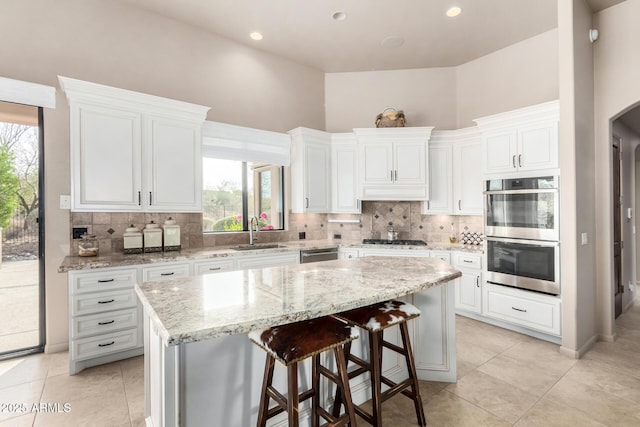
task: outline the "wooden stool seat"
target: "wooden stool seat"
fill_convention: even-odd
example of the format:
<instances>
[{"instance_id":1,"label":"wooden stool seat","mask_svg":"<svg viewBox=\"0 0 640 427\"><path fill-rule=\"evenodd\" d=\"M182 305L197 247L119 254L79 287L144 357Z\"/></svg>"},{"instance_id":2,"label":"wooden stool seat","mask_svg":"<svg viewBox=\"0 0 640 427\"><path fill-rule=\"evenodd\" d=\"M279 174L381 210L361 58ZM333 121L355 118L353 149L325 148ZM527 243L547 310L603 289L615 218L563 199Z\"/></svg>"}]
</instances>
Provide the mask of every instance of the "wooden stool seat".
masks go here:
<instances>
[{"instance_id":1,"label":"wooden stool seat","mask_svg":"<svg viewBox=\"0 0 640 427\"><path fill-rule=\"evenodd\" d=\"M359 337L357 330L344 321L333 317L329 316L320 318L249 332L250 340L265 350L267 354L257 426L264 427L268 419L285 411L288 413L288 426L295 427L299 426L298 411L299 403L312 397L312 426L318 426L321 417L333 426L357 425L350 391L344 349L344 345ZM320 379L321 374L337 385L337 393L345 404L345 413L341 416L331 414L319 405ZM312 364L312 384L310 389L299 394L298 389L298 363L310 357L314 358ZM276 359L287 368L288 398L272 387L274 367ZM333 349L338 372L337 374L320 364L320 353ZM269 404L272 399L277 405L270 409Z\"/></svg>"},{"instance_id":2,"label":"wooden stool seat","mask_svg":"<svg viewBox=\"0 0 640 427\"><path fill-rule=\"evenodd\" d=\"M407 321L420 316L420 310L411 304L400 301L392 300L336 314L335 316L367 331L369 338L369 361L364 360L350 353L351 342L345 344L345 364L351 361L359 367L348 373L350 379L369 372L371 381L372 393L372 413L368 413L358 406L354 407L355 412L373 426L378 427L382 425L381 410L381 403L395 395L401 393L413 400L419 426L426 426L426 419L421 399L413 354L408 333ZM382 356L383 346L405 357L409 378L399 383L394 382L382 375ZM403 345L401 347L384 340L384 330L395 325L399 326ZM343 403L341 396L337 393L334 401L333 414L338 414ZM380 390L382 383L389 387L384 393Z\"/></svg>"}]
</instances>

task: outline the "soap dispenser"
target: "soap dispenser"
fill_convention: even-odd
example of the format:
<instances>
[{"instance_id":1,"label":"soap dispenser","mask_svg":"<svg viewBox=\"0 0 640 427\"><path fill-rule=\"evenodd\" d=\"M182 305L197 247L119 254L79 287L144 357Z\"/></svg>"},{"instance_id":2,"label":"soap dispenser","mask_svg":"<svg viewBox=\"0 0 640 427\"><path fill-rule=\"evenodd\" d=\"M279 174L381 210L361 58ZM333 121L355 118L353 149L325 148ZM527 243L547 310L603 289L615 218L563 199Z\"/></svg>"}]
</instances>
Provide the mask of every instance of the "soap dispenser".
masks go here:
<instances>
[{"instance_id":1,"label":"soap dispenser","mask_svg":"<svg viewBox=\"0 0 640 427\"><path fill-rule=\"evenodd\" d=\"M170 217L163 223L164 247L164 251L178 251L181 249L180 232L180 225L176 224L178 223Z\"/></svg>"},{"instance_id":2,"label":"soap dispenser","mask_svg":"<svg viewBox=\"0 0 640 427\"><path fill-rule=\"evenodd\" d=\"M159 227L159 225L154 223L154 221L152 221L146 225L143 231L144 245L144 253L155 252L162 252L162 231Z\"/></svg>"}]
</instances>

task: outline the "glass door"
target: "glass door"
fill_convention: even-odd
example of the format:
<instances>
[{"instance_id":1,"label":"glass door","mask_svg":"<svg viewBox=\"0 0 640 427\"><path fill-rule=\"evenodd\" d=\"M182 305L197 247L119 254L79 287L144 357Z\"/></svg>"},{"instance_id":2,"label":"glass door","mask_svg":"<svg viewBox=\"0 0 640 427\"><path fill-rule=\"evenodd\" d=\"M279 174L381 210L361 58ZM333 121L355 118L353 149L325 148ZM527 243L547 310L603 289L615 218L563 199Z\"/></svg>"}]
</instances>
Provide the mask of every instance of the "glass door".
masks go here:
<instances>
[{"instance_id":1,"label":"glass door","mask_svg":"<svg viewBox=\"0 0 640 427\"><path fill-rule=\"evenodd\" d=\"M44 297L43 216L42 198L43 142L41 128L42 110L36 107L4 102L0 102L0 256L0 359L30 352L42 352L44 344Z\"/></svg>"}]
</instances>

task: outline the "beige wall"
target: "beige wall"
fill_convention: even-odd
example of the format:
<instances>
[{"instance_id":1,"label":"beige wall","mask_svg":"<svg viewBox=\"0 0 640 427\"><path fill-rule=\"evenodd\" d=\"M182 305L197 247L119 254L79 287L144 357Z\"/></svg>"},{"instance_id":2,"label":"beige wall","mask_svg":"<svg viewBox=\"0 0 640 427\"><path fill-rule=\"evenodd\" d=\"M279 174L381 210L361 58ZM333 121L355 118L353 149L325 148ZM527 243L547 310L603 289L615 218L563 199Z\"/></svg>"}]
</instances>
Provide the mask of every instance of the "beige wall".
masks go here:
<instances>
[{"instance_id":1,"label":"beige wall","mask_svg":"<svg viewBox=\"0 0 640 427\"><path fill-rule=\"evenodd\" d=\"M560 132L560 159L562 172L560 189L561 203L561 245L562 257L561 274L563 303L562 312L563 337L561 351L574 357L581 357L597 340L596 316L595 247L596 243L595 226L595 196L594 167L595 159L593 127L593 59L592 46L587 36L592 20L592 12L585 0L559 2L558 8L559 18ZM588 244L584 245L580 243L582 232L587 234Z\"/></svg>"},{"instance_id":2,"label":"beige wall","mask_svg":"<svg viewBox=\"0 0 640 427\"><path fill-rule=\"evenodd\" d=\"M559 94L558 77L558 30L554 29L457 67L457 129L473 125L473 119L557 99Z\"/></svg>"},{"instance_id":3,"label":"beige wall","mask_svg":"<svg viewBox=\"0 0 640 427\"><path fill-rule=\"evenodd\" d=\"M349 131L355 127L372 127L376 115L389 106L404 110L409 126L434 126L439 129L457 129L475 125L472 119L557 99L559 94L558 75L558 30L552 30L457 67L351 73L329 73L325 79L326 117L326 130L333 132Z\"/></svg>"},{"instance_id":4,"label":"beige wall","mask_svg":"<svg viewBox=\"0 0 640 427\"><path fill-rule=\"evenodd\" d=\"M613 279L612 266L612 237L611 152L609 147L612 131L611 121L640 100L640 56L638 52L640 44L640 27L637 20L640 15L640 0L627 0L619 4L604 10L594 15L594 27L600 31L600 37L594 45L595 97L595 154L598 161L595 166L597 246L598 330L603 339L613 339L614 334L612 286Z\"/></svg>"},{"instance_id":5,"label":"beige wall","mask_svg":"<svg viewBox=\"0 0 640 427\"><path fill-rule=\"evenodd\" d=\"M90 0L62 0L54 2L43 0L4 0L0 15L2 76L58 87L57 75L61 75L200 104L212 106L208 119L276 131L284 131L299 126L322 128L324 124L324 76L322 72L243 46L150 13L131 8L116 1ZM69 162L69 114L66 99L58 89L56 110L45 110L45 163L47 351L66 349L68 335L66 275L57 273L58 266L69 249L69 211L59 210L59 195L70 193Z\"/></svg>"},{"instance_id":6,"label":"beige wall","mask_svg":"<svg viewBox=\"0 0 640 427\"><path fill-rule=\"evenodd\" d=\"M382 112L385 108L390 107L403 110L407 119L407 126L436 126L440 129L456 129L456 80L454 68L434 68L426 69L340 73L330 73L325 75L326 121L326 130L330 132L346 132L359 127L374 127L376 115Z\"/></svg>"}]
</instances>

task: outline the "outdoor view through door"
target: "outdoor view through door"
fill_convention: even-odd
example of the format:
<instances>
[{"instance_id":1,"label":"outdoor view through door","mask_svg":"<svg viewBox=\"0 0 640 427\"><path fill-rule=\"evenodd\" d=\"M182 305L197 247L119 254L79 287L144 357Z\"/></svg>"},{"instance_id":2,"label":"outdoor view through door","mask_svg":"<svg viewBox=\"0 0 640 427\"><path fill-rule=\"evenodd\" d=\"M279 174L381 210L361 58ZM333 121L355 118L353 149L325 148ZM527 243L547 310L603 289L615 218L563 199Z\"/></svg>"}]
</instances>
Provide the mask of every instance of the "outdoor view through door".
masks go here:
<instances>
[{"instance_id":1,"label":"outdoor view through door","mask_svg":"<svg viewBox=\"0 0 640 427\"><path fill-rule=\"evenodd\" d=\"M42 216L40 203L42 162L41 119L41 110L36 107L0 102L0 233L2 237L0 247L0 358L10 357L18 352L33 351L41 351L43 346L43 327L44 311L41 273L42 251L40 245L42 234L39 220Z\"/></svg>"}]
</instances>

